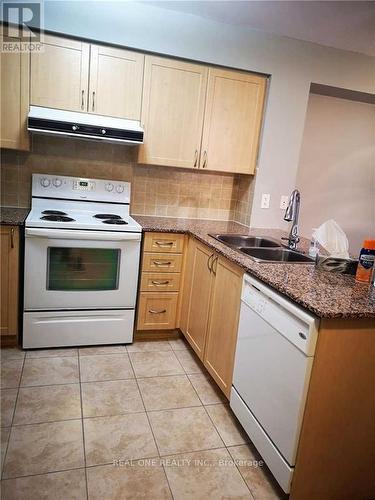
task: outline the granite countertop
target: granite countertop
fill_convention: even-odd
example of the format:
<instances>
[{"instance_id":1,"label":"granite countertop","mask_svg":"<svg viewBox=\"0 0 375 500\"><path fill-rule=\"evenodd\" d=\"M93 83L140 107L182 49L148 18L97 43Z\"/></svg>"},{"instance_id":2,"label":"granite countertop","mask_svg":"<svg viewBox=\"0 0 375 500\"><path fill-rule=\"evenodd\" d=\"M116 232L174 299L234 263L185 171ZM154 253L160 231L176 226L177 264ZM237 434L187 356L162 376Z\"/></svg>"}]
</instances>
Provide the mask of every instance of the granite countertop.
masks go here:
<instances>
[{"instance_id":1,"label":"granite countertop","mask_svg":"<svg viewBox=\"0 0 375 500\"><path fill-rule=\"evenodd\" d=\"M287 234L283 231L274 229L252 229L234 222L143 216L134 215L134 219L142 225L144 231L154 231L177 233L186 233L192 235L241 267L247 272L302 306L321 318L370 319L375 319L375 288L367 284L356 282L353 276L330 273L316 269L314 265L296 264L287 264L257 263L249 257L221 243L207 234L210 233L232 233L269 236L278 239ZM306 251L308 247L308 240L302 239L299 249Z\"/></svg>"},{"instance_id":2,"label":"granite countertop","mask_svg":"<svg viewBox=\"0 0 375 500\"><path fill-rule=\"evenodd\" d=\"M0 207L1 217L1 225L17 225L22 226L30 210L30 209L26 208L4 207Z\"/></svg>"}]
</instances>

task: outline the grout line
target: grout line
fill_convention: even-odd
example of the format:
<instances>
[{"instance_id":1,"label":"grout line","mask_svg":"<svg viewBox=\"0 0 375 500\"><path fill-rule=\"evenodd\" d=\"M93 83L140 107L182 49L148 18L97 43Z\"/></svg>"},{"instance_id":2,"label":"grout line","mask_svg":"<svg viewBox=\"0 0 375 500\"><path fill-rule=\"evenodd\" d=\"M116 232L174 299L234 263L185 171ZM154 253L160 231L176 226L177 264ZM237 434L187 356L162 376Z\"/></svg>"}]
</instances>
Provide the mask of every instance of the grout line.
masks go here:
<instances>
[{"instance_id":1,"label":"grout line","mask_svg":"<svg viewBox=\"0 0 375 500\"><path fill-rule=\"evenodd\" d=\"M5 451L4 455L3 464L1 470L1 480L3 477L3 472L5 467L7 456L10 441L13 427L13 423L16 411L16 407L17 405L20 387L20 386L22 379L25 361L25 357L24 356L22 363L22 365L19 378L19 382L17 388L17 393L15 402L13 410L13 413L11 421L9 428L9 433Z\"/></svg>"},{"instance_id":2,"label":"grout line","mask_svg":"<svg viewBox=\"0 0 375 500\"><path fill-rule=\"evenodd\" d=\"M39 472L35 474L28 474L24 475L14 476L7 478L2 478L2 482L5 481L13 480L21 478L33 477L37 476L46 475L57 473L66 472L70 471L83 470L84 472L85 468L81 466L79 467L63 469L56 470L43 472Z\"/></svg>"},{"instance_id":3,"label":"grout line","mask_svg":"<svg viewBox=\"0 0 375 500\"><path fill-rule=\"evenodd\" d=\"M228 453L240 475L245 485L249 491L252 498L255 500L255 498L252 493L252 492L245 479L245 478L242 473L240 468L237 463L237 461L230 452L229 447L226 446L226 449ZM240 446L246 446L246 444L245 444L241 445ZM237 446L239 445L234 445Z\"/></svg>"},{"instance_id":4,"label":"grout line","mask_svg":"<svg viewBox=\"0 0 375 500\"><path fill-rule=\"evenodd\" d=\"M85 437L84 427L83 410L83 400L82 396L81 377L80 356L78 350L78 366L79 386L80 396L81 418L81 422L83 446L84 462L84 466L85 466L84 470L86 487L86 499L88 500L88 481L86 468L87 466L86 454Z\"/></svg>"}]
</instances>

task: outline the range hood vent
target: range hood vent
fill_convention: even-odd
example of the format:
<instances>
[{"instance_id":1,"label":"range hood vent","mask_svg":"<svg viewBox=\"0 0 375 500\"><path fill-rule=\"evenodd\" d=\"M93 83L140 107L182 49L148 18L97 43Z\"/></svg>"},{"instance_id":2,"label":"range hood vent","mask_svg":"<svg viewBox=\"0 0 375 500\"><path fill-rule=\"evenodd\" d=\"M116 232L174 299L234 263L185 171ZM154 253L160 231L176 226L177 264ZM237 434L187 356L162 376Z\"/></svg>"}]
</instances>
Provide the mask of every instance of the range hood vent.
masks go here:
<instances>
[{"instance_id":1,"label":"range hood vent","mask_svg":"<svg viewBox=\"0 0 375 500\"><path fill-rule=\"evenodd\" d=\"M28 117L28 130L33 133L61 136L66 136L84 139L97 140L122 144L133 145L138 145L143 143L144 132L138 121L110 117L85 113L66 111L36 106L30 106L30 111Z\"/></svg>"}]
</instances>

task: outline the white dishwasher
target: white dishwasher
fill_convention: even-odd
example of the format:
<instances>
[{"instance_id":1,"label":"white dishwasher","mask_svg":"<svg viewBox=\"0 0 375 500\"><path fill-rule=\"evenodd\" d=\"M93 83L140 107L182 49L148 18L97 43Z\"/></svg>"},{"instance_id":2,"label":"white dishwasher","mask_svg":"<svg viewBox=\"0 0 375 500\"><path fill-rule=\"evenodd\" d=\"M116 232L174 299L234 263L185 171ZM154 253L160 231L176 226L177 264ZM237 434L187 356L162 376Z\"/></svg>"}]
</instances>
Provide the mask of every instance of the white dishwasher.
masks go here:
<instances>
[{"instance_id":1,"label":"white dishwasher","mask_svg":"<svg viewBox=\"0 0 375 500\"><path fill-rule=\"evenodd\" d=\"M295 463L296 453L319 326L318 319L254 278L245 274L241 300L241 308L230 405L250 438L284 491L288 493Z\"/></svg>"}]
</instances>

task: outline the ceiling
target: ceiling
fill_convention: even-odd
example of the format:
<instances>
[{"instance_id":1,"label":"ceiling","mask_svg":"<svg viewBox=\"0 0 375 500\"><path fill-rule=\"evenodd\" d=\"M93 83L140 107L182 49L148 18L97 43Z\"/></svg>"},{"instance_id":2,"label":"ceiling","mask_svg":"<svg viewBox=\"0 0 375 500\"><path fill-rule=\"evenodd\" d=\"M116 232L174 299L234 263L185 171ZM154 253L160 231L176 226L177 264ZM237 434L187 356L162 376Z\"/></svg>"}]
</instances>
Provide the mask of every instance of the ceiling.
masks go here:
<instances>
[{"instance_id":1,"label":"ceiling","mask_svg":"<svg viewBox=\"0 0 375 500\"><path fill-rule=\"evenodd\" d=\"M275 1L271 0L257 1L236 0L228 1L214 1L157 0L146 2L162 8L192 14L219 22L242 26L292 38L303 40L341 49L353 51L375 56L375 1Z\"/></svg>"}]
</instances>

